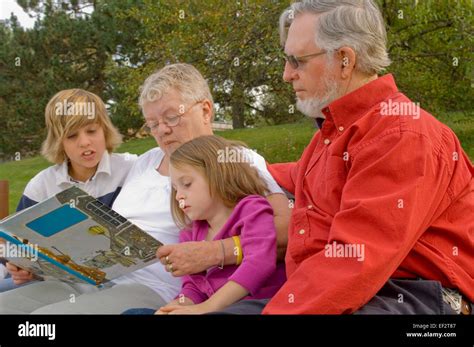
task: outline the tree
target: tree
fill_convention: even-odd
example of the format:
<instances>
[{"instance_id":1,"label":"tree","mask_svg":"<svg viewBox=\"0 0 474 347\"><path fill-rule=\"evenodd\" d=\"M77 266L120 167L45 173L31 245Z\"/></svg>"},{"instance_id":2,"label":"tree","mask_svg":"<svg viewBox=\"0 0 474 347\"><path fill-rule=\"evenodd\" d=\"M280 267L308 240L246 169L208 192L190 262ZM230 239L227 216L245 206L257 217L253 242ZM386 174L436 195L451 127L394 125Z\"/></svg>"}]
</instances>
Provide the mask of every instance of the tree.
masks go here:
<instances>
[{"instance_id":1,"label":"tree","mask_svg":"<svg viewBox=\"0 0 474 347\"><path fill-rule=\"evenodd\" d=\"M168 63L185 62L195 65L208 80L217 106L217 116L221 119L231 119L235 128L253 125L288 123L303 117L295 110L294 95L289 84L282 82L283 64L277 29L278 17L291 0L280 1L268 0L239 1L126 0L109 1L101 0L16 0L19 4L37 20L34 28L26 30L21 27L15 17L0 23L0 125L2 132L0 139L0 159L19 152L25 155L38 151L44 135L44 107L51 96L61 89L77 87L87 89L100 95L108 105L113 121L126 136L135 134L143 126L143 118L137 104L140 86L149 74ZM470 0L423 1L378 0L387 27L389 52L393 63L386 71L394 73L399 86L409 97L434 114L440 111L466 111L471 117L474 77L472 60L473 46L473 6Z\"/></svg>"},{"instance_id":2,"label":"tree","mask_svg":"<svg viewBox=\"0 0 474 347\"><path fill-rule=\"evenodd\" d=\"M56 6L57 1L28 1L24 0L19 2L24 8L38 18L33 29L25 30L19 26L15 18L0 26L2 41L0 52L1 71L0 110L5 131L0 143L0 156L4 157L19 152L23 155L28 155L32 150L37 152L44 137L44 109L49 99L59 90L71 88L82 88L97 94L111 105L117 104L113 99L109 99L110 91L109 85L106 81L107 68L113 64L114 59L119 41L123 47L131 46L128 41L133 34L124 29L118 31L113 13L123 9L119 6L108 6L95 1L73 1ZM134 6L136 2L122 1L122 7Z\"/></svg>"},{"instance_id":3,"label":"tree","mask_svg":"<svg viewBox=\"0 0 474 347\"><path fill-rule=\"evenodd\" d=\"M138 43L143 52L145 60L140 68L130 67L126 84L130 86L129 93L136 95L139 86L148 74L167 63L186 62L195 65L207 78L212 89L215 100L219 107L219 115L224 118L229 111L235 129L244 127L247 120L264 116L278 120L292 121L298 116L287 112L284 117L275 116L282 113L281 104L285 104L284 111L293 103L291 92L281 84L282 62L276 25L280 13L288 4L270 1L234 2L213 1L205 2L191 1L185 2L147 1L141 10L131 9L126 14L128 18L142 21L145 29L139 34ZM254 90L263 86L267 94L278 93L280 102L267 102L265 110L257 105L261 95Z\"/></svg>"},{"instance_id":4,"label":"tree","mask_svg":"<svg viewBox=\"0 0 474 347\"><path fill-rule=\"evenodd\" d=\"M389 45L388 50L393 63L388 70L396 76L399 87L413 100L421 103L421 106L435 114L440 111L467 111L472 109L473 90L471 86L474 82L472 64L474 21L472 14L473 7L471 1L433 1L429 0L421 1L407 1L383 0L379 1L387 27Z\"/></svg>"}]
</instances>

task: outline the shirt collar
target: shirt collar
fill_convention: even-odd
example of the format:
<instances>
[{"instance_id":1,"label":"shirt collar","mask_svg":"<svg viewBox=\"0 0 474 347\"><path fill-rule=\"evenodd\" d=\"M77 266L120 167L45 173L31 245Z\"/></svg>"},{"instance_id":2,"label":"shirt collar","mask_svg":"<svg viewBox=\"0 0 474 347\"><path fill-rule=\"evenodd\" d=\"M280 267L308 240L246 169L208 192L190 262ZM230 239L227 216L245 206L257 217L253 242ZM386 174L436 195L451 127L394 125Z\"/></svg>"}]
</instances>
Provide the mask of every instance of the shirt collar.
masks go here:
<instances>
[{"instance_id":1,"label":"shirt collar","mask_svg":"<svg viewBox=\"0 0 474 347\"><path fill-rule=\"evenodd\" d=\"M380 103L398 91L395 81L392 74L389 74L379 77L375 80L368 83L348 94L343 96L329 104L329 105L322 110L322 113L327 117L332 118L336 127L342 127L347 128L368 112L372 107Z\"/></svg>"},{"instance_id":2,"label":"shirt collar","mask_svg":"<svg viewBox=\"0 0 474 347\"><path fill-rule=\"evenodd\" d=\"M71 178L68 173L68 160L65 160L55 171L56 179L56 183L59 187L62 183L66 183L77 182ZM98 174L102 173L106 174L110 176L111 174L110 154L106 151L105 151L100 161L96 173L87 181L90 181L96 178Z\"/></svg>"},{"instance_id":3,"label":"shirt collar","mask_svg":"<svg viewBox=\"0 0 474 347\"><path fill-rule=\"evenodd\" d=\"M315 119L315 123L316 127L320 130L322 127L325 120L326 119L322 117L318 117L316 118Z\"/></svg>"}]
</instances>

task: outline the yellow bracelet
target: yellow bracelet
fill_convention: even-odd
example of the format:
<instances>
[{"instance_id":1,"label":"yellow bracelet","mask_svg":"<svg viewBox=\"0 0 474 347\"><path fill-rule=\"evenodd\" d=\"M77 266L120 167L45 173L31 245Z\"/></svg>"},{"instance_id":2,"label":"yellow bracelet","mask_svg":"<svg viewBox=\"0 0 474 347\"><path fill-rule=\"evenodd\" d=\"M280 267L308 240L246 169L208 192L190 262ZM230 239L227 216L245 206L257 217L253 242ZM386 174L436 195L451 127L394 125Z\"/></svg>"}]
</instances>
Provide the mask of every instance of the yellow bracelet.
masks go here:
<instances>
[{"instance_id":1,"label":"yellow bracelet","mask_svg":"<svg viewBox=\"0 0 474 347\"><path fill-rule=\"evenodd\" d=\"M242 263L243 255L242 249L239 236L233 236L232 239L233 239L235 244L234 253L236 256L237 256L236 265L240 265ZM236 253L237 251L237 254L235 254Z\"/></svg>"}]
</instances>

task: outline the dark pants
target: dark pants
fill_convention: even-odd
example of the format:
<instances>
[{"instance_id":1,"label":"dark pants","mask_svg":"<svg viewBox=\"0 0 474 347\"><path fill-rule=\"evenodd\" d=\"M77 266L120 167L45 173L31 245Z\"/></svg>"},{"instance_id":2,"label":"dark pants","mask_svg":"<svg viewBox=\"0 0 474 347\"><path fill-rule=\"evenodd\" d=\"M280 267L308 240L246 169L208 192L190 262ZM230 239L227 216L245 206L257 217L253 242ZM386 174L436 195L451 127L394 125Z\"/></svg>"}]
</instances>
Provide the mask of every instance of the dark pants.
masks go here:
<instances>
[{"instance_id":1,"label":"dark pants","mask_svg":"<svg viewBox=\"0 0 474 347\"><path fill-rule=\"evenodd\" d=\"M123 312L122 311L122 315L154 315L154 314L157 310L158 309L142 308L131 308L133 309L129 309Z\"/></svg>"},{"instance_id":2,"label":"dark pants","mask_svg":"<svg viewBox=\"0 0 474 347\"><path fill-rule=\"evenodd\" d=\"M447 304L443 300L440 281L422 280L390 279L382 288L369 302L353 314L434 314L439 315L457 313ZM214 314L261 314L269 299L261 300L245 300L238 302ZM473 311L471 302L471 315Z\"/></svg>"}]
</instances>

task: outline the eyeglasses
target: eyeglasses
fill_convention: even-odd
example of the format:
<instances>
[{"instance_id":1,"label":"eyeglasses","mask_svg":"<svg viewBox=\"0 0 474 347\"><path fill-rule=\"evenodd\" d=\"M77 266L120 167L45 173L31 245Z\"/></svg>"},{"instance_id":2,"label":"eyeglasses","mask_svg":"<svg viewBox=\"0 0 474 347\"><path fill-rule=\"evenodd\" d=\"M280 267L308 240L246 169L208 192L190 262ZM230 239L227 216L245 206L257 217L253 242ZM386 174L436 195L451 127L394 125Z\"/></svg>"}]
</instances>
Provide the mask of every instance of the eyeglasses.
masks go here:
<instances>
[{"instance_id":1,"label":"eyeglasses","mask_svg":"<svg viewBox=\"0 0 474 347\"><path fill-rule=\"evenodd\" d=\"M285 60L290 64L293 69L295 69L299 68L300 64L305 62L311 58L316 57L318 56L326 53L326 51L322 51L317 53L305 55L303 56L297 57L293 55L284 55Z\"/></svg>"},{"instance_id":2,"label":"eyeglasses","mask_svg":"<svg viewBox=\"0 0 474 347\"><path fill-rule=\"evenodd\" d=\"M160 123L164 124L168 127L175 127L179 125L180 121L180 119L196 105L202 102L203 101L198 101L191 105L186 111L181 114L172 116L168 116L164 117L163 118L162 122L157 121L159 122L146 123L145 126L145 130L149 132L151 132L157 129L158 129Z\"/></svg>"}]
</instances>

